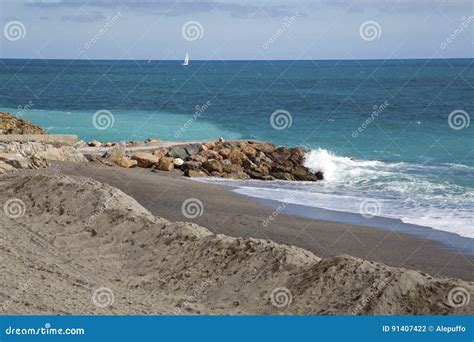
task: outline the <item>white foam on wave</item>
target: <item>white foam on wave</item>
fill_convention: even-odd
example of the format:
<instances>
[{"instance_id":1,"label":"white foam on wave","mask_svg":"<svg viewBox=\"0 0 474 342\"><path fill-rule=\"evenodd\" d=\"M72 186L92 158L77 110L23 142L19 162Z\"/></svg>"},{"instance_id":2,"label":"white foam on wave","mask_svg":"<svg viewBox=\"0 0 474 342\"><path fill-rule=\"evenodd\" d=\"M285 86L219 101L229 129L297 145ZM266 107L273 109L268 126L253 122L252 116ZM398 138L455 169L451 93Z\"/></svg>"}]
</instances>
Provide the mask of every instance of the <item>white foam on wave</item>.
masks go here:
<instances>
[{"instance_id":1,"label":"white foam on wave","mask_svg":"<svg viewBox=\"0 0 474 342\"><path fill-rule=\"evenodd\" d=\"M346 157L337 156L325 149L311 150L305 157L305 161L304 165L314 172L320 171L323 172L325 180L332 181L342 180L349 176L350 177L361 176L361 175L374 172L376 167L384 163L377 161L370 161L356 160Z\"/></svg>"},{"instance_id":2,"label":"white foam on wave","mask_svg":"<svg viewBox=\"0 0 474 342\"><path fill-rule=\"evenodd\" d=\"M305 166L314 171L323 171L325 181L315 182L253 181L204 180L208 182L228 184L238 188L236 192L253 197L262 198L335 211L360 214L361 205L366 201L376 201L379 210L376 216L398 219L405 223L428 227L461 235L465 237L474 238L474 189L449 182L448 177L432 178L434 172L447 172L446 166L452 170L455 165L427 165L402 162L392 163L370 160L357 160L336 155L325 149L317 149L309 152L305 157Z\"/></svg>"}]
</instances>

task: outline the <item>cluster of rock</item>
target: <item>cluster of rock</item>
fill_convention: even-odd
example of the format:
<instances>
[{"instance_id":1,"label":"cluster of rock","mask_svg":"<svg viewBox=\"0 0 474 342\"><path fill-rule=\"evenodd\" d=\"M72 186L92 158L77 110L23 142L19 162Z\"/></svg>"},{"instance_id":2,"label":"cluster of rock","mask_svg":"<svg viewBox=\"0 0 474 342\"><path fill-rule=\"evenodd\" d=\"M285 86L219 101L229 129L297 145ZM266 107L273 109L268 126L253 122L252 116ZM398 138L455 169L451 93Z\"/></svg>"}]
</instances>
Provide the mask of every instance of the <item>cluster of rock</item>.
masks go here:
<instances>
[{"instance_id":1,"label":"cluster of rock","mask_svg":"<svg viewBox=\"0 0 474 342\"><path fill-rule=\"evenodd\" d=\"M124 149L120 147L113 148L104 154L104 159L123 167L139 167L156 169L164 171L169 171L176 169L183 171L185 176L192 177L219 177L233 179L245 179L303 181L314 181L323 179L322 172L313 172L304 166L305 151L298 147L294 148L278 147L268 142L248 141L225 141L221 139L215 142L199 143L158 148L152 152L135 152L127 156Z\"/></svg>"},{"instance_id":2,"label":"cluster of rock","mask_svg":"<svg viewBox=\"0 0 474 342\"><path fill-rule=\"evenodd\" d=\"M12 141L10 142L0 142L0 174L1 174L18 169L34 169L48 167L48 161L60 161L83 162L87 162L87 159L78 150L71 146L55 146L52 144L48 144L37 142L20 142Z\"/></svg>"},{"instance_id":3,"label":"cluster of rock","mask_svg":"<svg viewBox=\"0 0 474 342\"><path fill-rule=\"evenodd\" d=\"M0 112L0 134L46 134L46 132L40 127L29 122L29 121L17 118L8 113L4 112Z\"/></svg>"}]
</instances>

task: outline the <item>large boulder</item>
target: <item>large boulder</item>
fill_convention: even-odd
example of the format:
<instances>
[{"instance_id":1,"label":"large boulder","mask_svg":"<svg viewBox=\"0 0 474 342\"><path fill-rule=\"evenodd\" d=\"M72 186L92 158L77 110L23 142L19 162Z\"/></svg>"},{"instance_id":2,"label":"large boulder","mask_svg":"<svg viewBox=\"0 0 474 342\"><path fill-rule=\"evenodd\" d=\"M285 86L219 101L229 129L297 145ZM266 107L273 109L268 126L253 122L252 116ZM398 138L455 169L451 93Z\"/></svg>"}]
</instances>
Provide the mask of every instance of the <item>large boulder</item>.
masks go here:
<instances>
[{"instance_id":1,"label":"large boulder","mask_svg":"<svg viewBox=\"0 0 474 342\"><path fill-rule=\"evenodd\" d=\"M131 157L132 160L136 160L139 167L148 168L150 168L158 163L159 161L158 157L150 153L144 152L135 152Z\"/></svg>"},{"instance_id":2,"label":"large boulder","mask_svg":"<svg viewBox=\"0 0 474 342\"><path fill-rule=\"evenodd\" d=\"M159 162L158 167L159 170L164 171L170 171L174 169L174 162L175 158L171 157L162 157Z\"/></svg>"},{"instance_id":3,"label":"large boulder","mask_svg":"<svg viewBox=\"0 0 474 342\"><path fill-rule=\"evenodd\" d=\"M194 178L198 178L207 177L208 175L204 172L200 170L195 170L189 169L184 172L184 176Z\"/></svg>"},{"instance_id":4,"label":"large boulder","mask_svg":"<svg viewBox=\"0 0 474 342\"><path fill-rule=\"evenodd\" d=\"M125 168L129 168L133 167L137 165L137 160L127 159L129 158L124 157L123 158L117 159L115 162L117 165Z\"/></svg>"},{"instance_id":5,"label":"large boulder","mask_svg":"<svg viewBox=\"0 0 474 342\"><path fill-rule=\"evenodd\" d=\"M214 172L222 173L223 171L223 167L221 163L217 160L216 159L212 159L206 161L202 164L203 168L207 170L207 171L211 173Z\"/></svg>"},{"instance_id":6,"label":"large boulder","mask_svg":"<svg viewBox=\"0 0 474 342\"><path fill-rule=\"evenodd\" d=\"M125 156L125 151L123 147L119 146L117 146L106 152L102 157L114 163L124 158Z\"/></svg>"},{"instance_id":7,"label":"large boulder","mask_svg":"<svg viewBox=\"0 0 474 342\"><path fill-rule=\"evenodd\" d=\"M248 143L255 149L264 153L269 153L273 152L276 148L274 144L266 142L255 142L249 141Z\"/></svg>"},{"instance_id":8,"label":"large boulder","mask_svg":"<svg viewBox=\"0 0 474 342\"><path fill-rule=\"evenodd\" d=\"M158 160L167 155L168 151L168 149L166 148L160 148L153 151L153 155L155 155L158 159Z\"/></svg>"},{"instance_id":9,"label":"large boulder","mask_svg":"<svg viewBox=\"0 0 474 342\"><path fill-rule=\"evenodd\" d=\"M240 167L247 158L246 155L236 148L234 148L230 153L228 157L232 164L240 165Z\"/></svg>"},{"instance_id":10,"label":"large boulder","mask_svg":"<svg viewBox=\"0 0 474 342\"><path fill-rule=\"evenodd\" d=\"M251 146L247 144L245 144L241 149L242 152L248 157L255 157L257 153L257 150Z\"/></svg>"},{"instance_id":11,"label":"large boulder","mask_svg":"<svg viewBox=\"0 0 474 342\"><path fill-rule=\"evenodd\" d=\"M190 144L186 146L185 149L188 155L193 155L198 154L201 150L201 144Z\"/></svg>"},{"instance_id":12,"label":"large boulder","mask_svg":"<svg viewBox=\"0 0 474 342\"><path fill-rule=\"evenodd\" d=\"M176 146L169 149L168 154L169 157L178 158L185 160L189 157L189 155L186 151L185 148L178 146Z\"/></svg>"}]
</instances>

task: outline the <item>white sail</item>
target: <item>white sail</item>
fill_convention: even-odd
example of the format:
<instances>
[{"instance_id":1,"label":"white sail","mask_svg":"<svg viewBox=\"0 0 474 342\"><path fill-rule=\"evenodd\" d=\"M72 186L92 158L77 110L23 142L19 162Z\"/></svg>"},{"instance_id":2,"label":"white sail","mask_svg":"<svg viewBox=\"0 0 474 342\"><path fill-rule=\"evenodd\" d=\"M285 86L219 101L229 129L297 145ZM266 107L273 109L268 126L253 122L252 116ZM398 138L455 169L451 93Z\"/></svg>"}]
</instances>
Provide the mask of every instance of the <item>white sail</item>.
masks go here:
<instances>
[{"instance_id":1,"label":"white sail","mask_svg":"<svg viewBox=\"0 0 474 342\"><path fill-rule=\"evenodd\" d=\"M182 65L187 66L189 63L189 55L187 52L183 63L182 64Z\"/></svg>"}]
</instances>

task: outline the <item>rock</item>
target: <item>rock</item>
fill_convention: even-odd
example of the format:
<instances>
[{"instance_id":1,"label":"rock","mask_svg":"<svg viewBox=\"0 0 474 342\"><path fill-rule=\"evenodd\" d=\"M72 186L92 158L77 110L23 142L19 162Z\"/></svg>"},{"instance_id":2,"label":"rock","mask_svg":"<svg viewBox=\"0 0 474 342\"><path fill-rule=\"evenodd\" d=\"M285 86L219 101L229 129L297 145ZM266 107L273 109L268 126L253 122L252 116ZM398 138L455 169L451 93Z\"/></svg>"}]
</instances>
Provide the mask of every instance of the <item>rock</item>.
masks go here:
<instances>
[{"instance_id":1,"label":"rock","mask_svg":"<svg viewBox=\"0 0 474 342\"><path fill-rule=\"evenodd\" d=\"M115 147L110 150L106 152L103 156L103 158L115 163L119 160L125 157L125 151L123 147Z\"/></svg>"},{"instance_id":2,"label":"rock","mask_svg":"<svg viewBox=\"0 0 474 342\"><path fill-rule=\"evenodd\" d=\"M211 150L207 150L205 151L201 151L199 154L199 156L201 156L205 158L206 159L215 159L219 160L223 158L222 157L218 152Z\"/></svg>"},{"instance_id":3,"label":"rock","mask_svg":"<svg viewBox=\"0 0 474 342\"><path fill-rule=\"evenodd\" d=\"M244 160L248 159L247 158L239 149L236 148L232 150L231 151L228 157L232 164L241 165L243 164Z\"/></svg>"},{"instance_id":4,"label":"rock","mask_svg":"<svg viewBox=\"0 0 474 342\"><path fill-rule=\"evenodd\" d=\"M212 150L216 147L216 144L214 142L210 142L203 145L203 147L204 145L207 149Z\"/></svg>"},{"instance_id":5,"label":"rock","mask_svg":"<svg viewBox=\"0 0 474 342\"><path fill-rule=\"evenodd\" d=\"M49 166L47 162L44 158L34 155L28 157L23 155L19 153L0 153L0 161L2 164L6 164L16 169L31 169L44 168Z\"/></svg>"},{"instance_id":6,"label":"rock","mask_svg":"<svg viewBox=\"0 0 474 342\"><path fill-rule=\"evenodd\" d=\"M87 162L87 160L82 153L72 146L64 146L56 147L51 144L36 142L20 142L13 141L9 142L0 142L0 153L18 153L28 159L34 156L48 160L60 161L83 162Z\"/></svg>"},{"instance_id":7,"label":"rock","mask_svg":"<svg viewBox=\"0 0 474 342\"><path fill-rule=\"evenodd\" d=\"M166 148L160 148L158 149L154 151L153 150L153 155L155 155L158 159L158 160L165 156L166 156L167 152L168 154L168 149Z\"/></svg>"},{"instance_id":8,"label":"rock","mask_svg":"<svg viewBox=\"0 0 474 342\"><path fill-rule=\"evenodd\" d=\"M189 155L183 147L176 146L169 149L168 154L169 157L178 158L185 160L189 157Z\"/></svg>"},{"instance_id":9,"label":"rock","mask_svg":"<svg viewBox=\"0 0 474 342\"><path fill-rule=\"evenodd\" d=\"M266 142L255 142L249 141L248 143L255 149L258 151L264 152L265 154L273 152L276 148L274 144Z\"/></svg>"},{"instance_id":10,"label":"rock","mask_svg":"<svg viewBox=\"0 0 474 342\"><path fill-rule=\"evenodd\" d=\"M207 159L207 158L199 154L200 155L194 155L189 157L188 160L193 161L194 161L202 163L206 161Z\"/></svg>"},{"instance_id":11,"label":"rock","mask_svg":"<svg viewBox=\"0 0 474 342\"><path fill-rule=\"evenodd\" d=\"M150 153L144 152L135 152L131 157L132 160L136 160L139 167L149 168L158 163L159 161L158 157Z\"/></svg>"},{"instance_id":12,"label":"rock","mask_svg":"<svg viewBox=\"0 0 474 342\"><path fill-rule=\"evenodd\" d=\"M246 145L243 146L241 150L247 157L255 157L257 153L257 150L251 146L246 144Z\"/></svg>"},{"instance_id":13,"label":"rock","mask_svg":"<svg viewBox=\"0 0 474 342\"><path fill-rule=\"evenodd\" d=\"M201 144L190 144L186 146L185 149L188 154L189 155L193 155L198 154L201 150Z\"/></svg>"},{"instance_id":14,"label":"rock","mask_svg":"<svg viewBox=\"0 0 474 342\"><path fill-rule=\"evenodd\" d=\"M164 171L170 171L174 169L174 162L175 158L171 157L162 157L159 162L158 167L159 170Z\"/></svg>"},{"instance_id":15,"label":"rock","mask_svg":"<svg viewBox=\"0 0 474 342\"><path fill-rule=\"evenodd\" d=\"M245 170L245 173L249 175L251 179L268 180L275 180L275 178L274 177L270 175L266 175L255 171L249 170Z\"/></svg>"},{"instance_id":16,"label":"rock","mask_svg":"<svg viewBox=\"0 0 474 342\"><path fill-rule=\"evenodd\" d=\"M93 147L101 147L102 145L102 143L96 140L93 140L89 142L88 145L88 146Z\"/></svg>"},{"instance_id":17,"label":"rock","mask_svg":"<svg viewBox=\"0 0 474 342\"><path fill-rule=\"evenodd\" d=\"M277 179L290 181L294 181L295 179L293 175L289 173L285 172L272 172L271 175L272 176Z\"/></svg>"},{"instance_id":18,"label":"rock","mask_svg":"<svg viewBox=\"0 0 474 342\"><path fill-rule=\"evenodd\" d=\"M202 164L203 168L207 170L207 171L211 173L214 172L222 173L223 171L223 167L219 161L215 159L211 159L206 161Z\"/></svg>"},{"instance_id":19,"label":"rock","mask_svg":"<svg viewBox=\"0 0 474 342\"><path fill-rule=\"evenodd\" d=\"M200 147L200 151L208 150L208 147L205 145L201 145Z\"/></svg>"},{"instance_id":20,"label":"rock","mask_svg":"<svg viewBox=\"0 0 474 342\"><path fill-rule=\"evenodd\" d=\"M13 116L9 113L4 112L0 112L0 134L46 134L45 130L38 126L33 124L29 121L17 118Z\"/></svg>"},{"instance_id":21,"label":"rock","mask_svg":"<svg viewBox=\"0 0 474 342\"><path fill-rule=\"evenodd\" d=\"M323 172L319 171L318 170L315 174L315 175L317 179L318 180L323 180L324 178Z\"/></svg>"},{"instance_id":22,"label":"rock","mask_svg":"<svg viewBox=\"0 0 474 342\"><path fill-rule=\"evenodd\" d=\"M12 166L8 164L3 161L0 161L0 174L5 174L3 173L9 172L14 170L16 169Z\"/></svg>"},{"instance_id":23,"label":"rock","mask_svg":"<svg viewBox=\"0 0 474 342\"><path fill-rule=\"evenodd\" d=\"M291 152L290 150L283 147L279 147L270 154L269 153L270 158L278 163L282 164L287 161L290 157L291 156Z\"/></svg>"},{"instance_id":24,"label":"rock","mask_svg":"<svg viewBox=\"0 0 474 342\"><path fill-rule=\"evenodd\" d=\"M135 160L129 159L125 157L124 157L115 161L115 163L119 166L126 168L130 168L136 166L138 162Z\"/></svg>"},{"instance_id":25,"label":"rock","mask_svg":"<svg viewBox=\"0 0 474 342\"><path fill-rule=\"evenodd\" d=\"M220 137L218 140L219 143L224 143L225 141L223 137Z\"/></svg>"},{"instance_id":26,"label":"rock","mask_svg":"<svg viewBox=\"0 0 474 342\"><path fill-rule=\"evenodd\" d=\"M86 142L82 140L81 140L77 142L73 145L77 148L83 148L88 146Z\"/></svg>"},{"instance_id":27,"label":"rock","mask_svg":"<svg viewBox=\"0 0 474 342\"><path fill-rule=\"evenodd\" d=\"M225 159L227 159L229 156L231 152L232 151L228 148L224 148L218 151L219 155L220 155Z\"/></svg>"},{"instance_id":28,"label":"rock","mask_svg":"<svg viewBox=\"0 0 474 342\"><path fill-rule=\"evenodd\" d=\"M202 163L197 161L185 161L181 167L181 168L183 171L190 170L201 170L202 166Z\"/></svg>"},{"instance_id":29,"label":"rock","mask_svg":"<svg viewBox=\"0 0 474 342\"><path fill-rule=\"evenodd\" d=\"M228 179L243 180L250 179L250 176L246 173L242 171L238 171L240 172L230 173L225 173L221 176L224 178Z\"/></svg>"},{"instance_id":30,"label":"rock","mask_svg":"<svg viewBox=\"0 0 474 342\"><path fill-rule=\"evenodd\" d=\"M251 170L256 168L257 166L256 164L251 161L251 160L247 158L243 161L242 165L245 169L249 169Z\"/></svg>"},{"instance_id":31,"label":"rock","mask_svg":"<svg viewBox=\"0 0 474 342\"><path fill-rule=\"evenodd\" d=\"M179 167L183 165L184 163L184 161L180 158L175 158L173 161L173 165L177 167Z\"/></svg>"},{"instance_id":32,"label":"rock","mask_svg":"<svg viewBox=\"0 0 474 342\"><path fill-rule=\"evenodd\" d=\"M207 174L205 172L198 170L193 170L189 169L184 172L184 176L195 178L198 178L207 177Z\"/></svg>"},{"instance_id":33,"label":"rock","mask_svg":"<svg viewBox=\"0 0 474 342\"><path fill-rule=\"evenodd\" d=\"M295 148L291 148L290 151L290 155L288 159L289 160L295 165L303 165L304 161L304 157L305 153L303 149L301 148L297 147Z\"/></svg>"}]
</instances>

